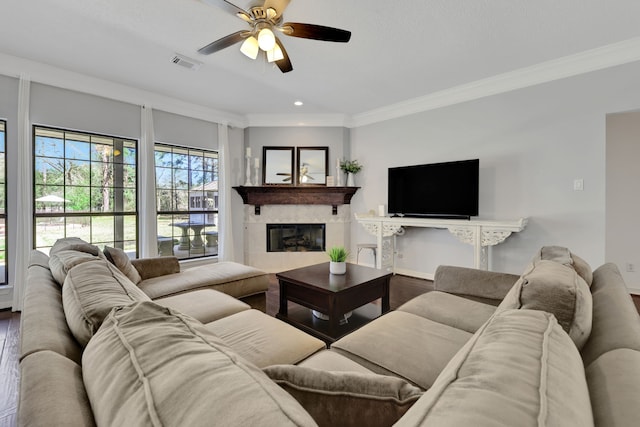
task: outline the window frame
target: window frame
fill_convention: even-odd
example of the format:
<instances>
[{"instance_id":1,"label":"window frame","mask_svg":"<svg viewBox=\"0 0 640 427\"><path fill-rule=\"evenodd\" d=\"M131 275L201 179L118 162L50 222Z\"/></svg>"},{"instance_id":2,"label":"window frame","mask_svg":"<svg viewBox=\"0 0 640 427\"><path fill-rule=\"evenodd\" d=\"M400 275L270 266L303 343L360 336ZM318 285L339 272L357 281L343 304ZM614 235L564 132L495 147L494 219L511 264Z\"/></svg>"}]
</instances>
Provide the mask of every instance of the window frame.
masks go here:
<instances>
[{"instance_id":1,"label":"window frame","mask_svg":"<svg viewBox=\"0 0 640 427\"><path fill-rule=\"evenodd\" d=\"M154 193L156 208L156 222L159 245L159 255L176 255L180 261L214 258L218 256L217 235L219 224L219 189L217 185L214 190L206 190L207 181L205 177L209 173L213 174L211 182L219 182L219 175L220 159L218 150L192 147L176 144L160 142L154 142ZM197 185L202 185L202 193L201 197L191 195L194 191L193 172L198 170L192 168L189 160L186 168L176 168L173 162L173 156L176 151L186 153L186 158L191 159L191 153L198 153L203 159L203 176L202 183ZM186 193L187 197L184 210L175 208L173 199L171 203L171 209L161 209L160 192L169 192L172 199L177 197L177 193L182 192ZM194 229L177 223L192 223L191 215L204 215L203 219L212 216L213 221L203 220L203 227ZM158 168L171 171L171 187L158 183ZM175 181L175 170L187 171L187 184L185 188L177 188ZM170 152L172 156L172 163L170 167L157 164L158 158L158 151ZM165 253L160 247L160 239L166 240L171 237L173 246L170 253ZM167 227L161 227L160 221L166 221L163 217L170 217L171 233L162 233ZM213 208L203 207L207 198L205 194L209 191L215 195L212 199ZM213 160L211 171L206 170L204 159L208 157ZM190 243L195 238L202 242L203 247L195 249ZM174 217L182 217L182 221L175 221ZM206 232L213 232L215 236L207 236ZM212 253L213 249L207 249L216 247L215 253ZM173 249L177 247L177 254ZM215 246L210 242L215 241ZM183 256L186 251L187 256Z\"/></svg>"},{"instance_id":2,"label":"window frame","mask_svg":"<svg viewBox=\"0 0 640 427\"><path fill-rule=\"evenodd\" d=\"M89 218L89 239L84 239L93 244L103 244L125 249L125 245L133 240L125 238L127 234L125 217L133 217L135 224L134 236L135 246L135 252L130 248L126 249L130 256L137 258L140 250L139 233L140 228L139 211L139 181L139 140L132 138L128 138L91 132L40 125L32 125L33 144L32 153L32 181L33 192L32 196L33 218L32 228L33 234L32 248L37 249L46 249L52 246L38 246L38 220L44 218L64 218L63 230L62 235L70 238L74 233L69 233L67 219L72 218ZM97 186L92 185L92 169L93 165L105 162L93 159L89 150L89 159L76 159L72 157L67 157L67 141L78 141L73 139L67 139L67 133L77 136L88 137L89 145L98 144L100 139L112 140L114 153L119 150L123 153L133 145L134 154L129 152L129 156L133 155L133 163L128 163L124 160L116 161L112 152L110 161L106 162L113 165L113 180L112 185L107 187L112 192L111 199L114 207L107 212L96 211L92 202L93 194ZM36 209L38 184L37 175L39 171L37 164L38 158L53 158L61 160L65 166L62 184L57 186L63 189L63 199L65 199L69 188L85 188L89 195L89 203L88 210L68 211L63 202L62 211L50 212L41 212ZM37 147L36 142L39 130L63 134L62 145L63 152L62 157L50 157L37 155ZM88 184L76 185L67 184L66 173L66 162L74 160L81 162L88 162ZM113 241L94 241L93 219L99 217L113 217ZM135 172L134 187L126 186L124 179L124 170L125 166L132 166ZM127 190L132 191L135 196L135 205L132 210L125 210L124 195ZM118 187L115 181L119 175L121 180ZM115 196L120 193L120 197Z\"/></svg>"}]
</instances>

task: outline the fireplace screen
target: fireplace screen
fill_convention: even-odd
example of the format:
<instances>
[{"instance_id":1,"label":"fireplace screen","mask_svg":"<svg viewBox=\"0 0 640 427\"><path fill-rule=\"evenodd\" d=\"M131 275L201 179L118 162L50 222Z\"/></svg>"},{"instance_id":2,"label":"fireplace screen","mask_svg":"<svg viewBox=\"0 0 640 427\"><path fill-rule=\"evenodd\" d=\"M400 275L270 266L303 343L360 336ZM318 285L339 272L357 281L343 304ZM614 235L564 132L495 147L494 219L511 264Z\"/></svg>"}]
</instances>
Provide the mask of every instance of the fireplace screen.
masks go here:
<instances>
[{"instance_id":1,"label":"fireplace screen","mask_svg":"<svg viewBox=\"0 0 640 427\"><path fill-rule=\"evenodd\" d=\"M267 224L267 252L292 252L325 251L325 224Z\"/></svg>"}]
</instances>

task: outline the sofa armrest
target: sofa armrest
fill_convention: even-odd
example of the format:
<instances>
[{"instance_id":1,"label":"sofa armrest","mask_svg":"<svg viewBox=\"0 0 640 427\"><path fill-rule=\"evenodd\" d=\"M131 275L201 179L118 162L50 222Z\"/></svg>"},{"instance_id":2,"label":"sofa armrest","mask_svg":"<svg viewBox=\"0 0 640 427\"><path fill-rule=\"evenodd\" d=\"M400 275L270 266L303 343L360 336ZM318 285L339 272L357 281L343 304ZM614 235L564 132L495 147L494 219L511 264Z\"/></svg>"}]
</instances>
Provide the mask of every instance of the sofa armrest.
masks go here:
<instances>
[{"instance_id":1,"label":"sofa armrest","mask_svg":"<svg viewBox=\"0 0 640 427\"><path fill-rule=\"evenodd\" d=\"M180 265L177 257L173 256L161 256L163 257L146 258L131 260L131 262L138 272L143 280L180 272Z\"/></svg>"},{"instance_id":2,"label":"sofa armrest","mask_svg":"<svg viewBox=\"0 0 640 427\"><path fill-rule=\"evenodd\" d=\"M499 301L503 299L508 292L519 278L519 276L514 274L495 272L463 267L441 265L437 268L434 279L434 289L440 291L455 294Z\"/></svg>"}]
</instances>

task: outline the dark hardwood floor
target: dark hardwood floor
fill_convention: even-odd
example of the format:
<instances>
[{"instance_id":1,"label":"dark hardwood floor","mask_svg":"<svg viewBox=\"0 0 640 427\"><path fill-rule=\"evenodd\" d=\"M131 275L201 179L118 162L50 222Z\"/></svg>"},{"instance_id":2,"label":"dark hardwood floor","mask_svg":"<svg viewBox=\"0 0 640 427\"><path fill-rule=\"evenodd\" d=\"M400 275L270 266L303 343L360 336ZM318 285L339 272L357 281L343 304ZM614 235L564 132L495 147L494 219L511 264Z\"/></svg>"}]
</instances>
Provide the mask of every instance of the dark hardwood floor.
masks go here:
<instances>
[{"instance_id":1,"label":"dark hardwood floor","mask_svg":"<svg viewBox=\"0 0 640 427\"><path fill-rule=\"evenodd\" d=\"M16 418L19 384L19 367L18 363L19 353L19 334L20 314L9 311L0 311L0 346L1 350L0 355L0 427L11 427L17 425Z\"/></svg>"},{"instance_id":2,"label":"dark hardwood floor","mask_svg":"<svg viewBox=\"0 0 640 427\"><path fill-rule=\"evenodd\" d=\"M19 370L18 358L19 354L19 334L20 314L5 310L0 312L0 427L12 427L16 425L16 415L18 398ZM397 275L391 278L390 299L391 310L395 309L412 298L419 295L433 290L433 285L431 281ZM267 295L266 310L268 314L273 315L277 314L279 301L278 296L278 285L275 275L270 275L270 283ZM640 295L631 296L640 314ZM295 308L290 306L290 310L303 309L299 307Z\"/></svg>"}]
</instances>

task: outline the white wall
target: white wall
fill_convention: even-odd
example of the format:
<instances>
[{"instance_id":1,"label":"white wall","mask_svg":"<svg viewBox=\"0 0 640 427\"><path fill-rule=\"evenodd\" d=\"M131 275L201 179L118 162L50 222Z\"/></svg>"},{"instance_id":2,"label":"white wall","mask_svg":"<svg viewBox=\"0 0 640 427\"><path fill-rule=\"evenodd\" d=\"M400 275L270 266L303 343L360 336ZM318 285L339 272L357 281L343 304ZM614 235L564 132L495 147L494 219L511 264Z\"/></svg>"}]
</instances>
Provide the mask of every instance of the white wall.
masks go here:
<instances>
[{"instance_id":1,"label":"white wall","mask_svg":"<svg viewBox=\"0 0 640 427\"><path fill-rule=\"evenodd\" d=\"M606 178L606 236L605 255L607 261L616 263L619 267L627 285L636 293L640 294L640 247L638 235L640 212L640 192L638 188L640 181L640 112L630 112L607 115L606 121L607 133L606 163L607 167Z\"/></svg>"},{"instance_id":2,"label":"white wall","mask_svg":"<svg viewBox=\"0 0 640 427\"><path fill-rule=\"evenodd\" d=\"M640 105L640 93L637 89L637 77L640 73L640 63L635 63L549 83L427 112L353 129L351 137L352 157L366 166L356 179L362 188L352 199L352 212L365 212L387 202L387 167L474 158L480 158L480 218L511 219L529 216L529 224L523 232L514 235L491 250L490 269L520 274L538 247L554 244L567 246L595 267L605 262L605 117L607 113L628 110ZM472 266L472 248L460 243L445 230L416 230L396 239L402 259L396 259L397 269L428 278L440 264ZM355 221L352 225L352 243L373 241ZM572 191L575 178L584 179L584 191Z\"/></svg>"},{"instance_id":3,"label":"white wall","mask_svg":"<svg viewBox=\"0 0 640 427\"><path fill-rule=\"evenodd\" d=\"M218 127L216 123L209 122L180 115L165 112L158 110L153 110L154 132L156 142L160 142L195 148L214 150L218 150Z\"/></svg>"},{"instance_id":4,"label":"white wall","mask_svg":"<svg viewBox=\"0 0 640 427\"><path fill-rule=\"evenodd\" d=\"M140 107L135 105L87 94L36 83L31 83L30 118L33 124L76 130L127 138L139 139L141 134Z\"/></svg>"},{"instance_id":5,"label":"white wall","mask_svg":"<svg viewBox=\"0 0 640 427\"><path fill-rule=\"evenodd\" d=\"M245 146L252 148L252 157L259 157L261 160L261 168L263 167L262 154L262 147L269 146L307 147L314 146L329 147L328 176L336 176L335 166L337 157L343 159L349 156L350 149L349 140L350 137L348 129L341 127L252 127L245 129ZM343 176L342 183L344 185L345 181ZM252 183L254 179L252 174Z\"/></svg>"}]
</instances>

